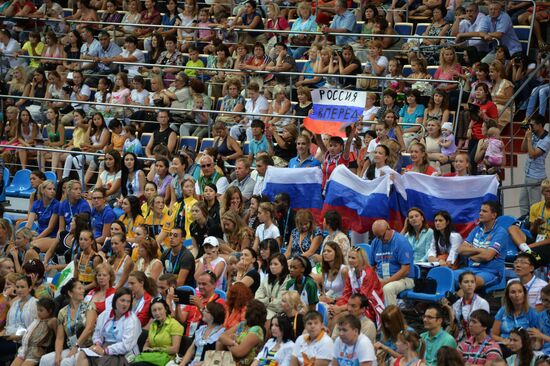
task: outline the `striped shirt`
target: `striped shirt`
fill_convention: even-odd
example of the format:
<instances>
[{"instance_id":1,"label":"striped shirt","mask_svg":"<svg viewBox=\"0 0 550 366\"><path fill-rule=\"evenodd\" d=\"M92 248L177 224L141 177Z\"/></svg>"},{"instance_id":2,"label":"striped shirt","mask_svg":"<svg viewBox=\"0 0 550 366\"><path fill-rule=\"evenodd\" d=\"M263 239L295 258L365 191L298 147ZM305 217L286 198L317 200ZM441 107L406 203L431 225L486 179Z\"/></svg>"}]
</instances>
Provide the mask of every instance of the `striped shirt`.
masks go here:
<instances>
[{"instance_id":1,"label":"striped shirt","mask_svg":"<svg viewBox=\"0 0 550 366\"><path fill-rule=\"evenodd\" d=\"M485 340L478 344L473 336L459 344L458 349L466 363L472 365L484 365L494 360L502 357L502 352L497 342L488 336Z\"/></svg>"}]
</instances>

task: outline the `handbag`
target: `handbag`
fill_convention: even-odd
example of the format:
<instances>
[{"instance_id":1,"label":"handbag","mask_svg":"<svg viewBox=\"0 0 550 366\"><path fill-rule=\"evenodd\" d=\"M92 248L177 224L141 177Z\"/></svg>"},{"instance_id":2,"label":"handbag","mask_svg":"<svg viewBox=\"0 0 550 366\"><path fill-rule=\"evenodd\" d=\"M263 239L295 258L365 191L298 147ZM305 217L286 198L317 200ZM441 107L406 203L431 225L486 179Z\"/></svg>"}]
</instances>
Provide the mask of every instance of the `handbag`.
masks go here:
<instances>
[{"instance_id":1,"label":"handbag","mask_svg":"<svg viewBox=\"0 0 550 366\"><path fill-rule=\"evenodd\" d=\"M133 362L146 362L158 366L164 366L170 362L172 358L167 352L143 352L134 358Z\"/></svg>"},{"instance_id":2,"label":"handbag","mask_svg":"<svg viewBox=\"0 0 550 366\"><path fill-rule=\"evenodd\" d=\"M421 278L419 279L414 279L414 292L428 294L435 294L437 291L437 281L431 278Z\"/></svg>"},{"instance_id":3,"label":"handbag","mask_svg":"<svg viewBox=\"0 0 550 366\"><path fill-rule=\"evenodd\" d=\"M214 350L205 352L205 358L202 366L237 366L230 351L212 351Z\"/></svg>"}]
</instances>

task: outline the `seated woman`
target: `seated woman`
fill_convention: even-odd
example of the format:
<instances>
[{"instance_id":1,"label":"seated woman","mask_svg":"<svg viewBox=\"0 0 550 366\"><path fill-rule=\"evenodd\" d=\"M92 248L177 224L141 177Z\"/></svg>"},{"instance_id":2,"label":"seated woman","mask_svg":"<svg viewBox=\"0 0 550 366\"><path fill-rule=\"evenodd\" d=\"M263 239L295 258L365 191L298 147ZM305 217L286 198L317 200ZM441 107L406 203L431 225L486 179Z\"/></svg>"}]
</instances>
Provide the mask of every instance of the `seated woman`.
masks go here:
<instances>
[{"instance_id":1,"label":"seated woman","mask_svg":"<svg viewBox=\"0 0 550 366\"><path fill-rule=\"evenodd\" d=\"M142 169L142 163L134 152L125 152L122 158L121 173L121 193L123 197L130 196L134 196L141 200L143 195L146 178L145 174ZM129 227L128 233L131 238L133 231ZM138 226L136 222L134 226Z\"/></svg>"},{"instance_id":2,"label":"seated woman","mask_svg":"<svg viewBox=\"0 0 550 366\"><path fill-rule=\"evenodd\" d=\"M505 104L509 101L514 93L514 84L505 78L505 70L504 66L501 62L495 61L490 65L489 74L493 83L491 91L491 99L496 105L499 113L498 124L499 128L502 129L512 121L514 104L512 103L509 108L504 108Z\"/></svg>"},{"instance_id":3,"label":"seated woman","mask_svg":"<svg viewBox=\"0 0 550 366\"><path fill-rule=\"evenodd\" d=\"M520 328L515 328L510 332L510 336L509 349L513 354L506 359L507 365L522 365L531 366L540 365L537 358L533 350L532 339L531 341L530 333L527 329L519 327Z\"/></svg>"},{"instance_id":4,"label":"seated woman","mask_svg":"<svg viewBox=\"0 0 550 366\"><path fill-rule=\"evenodd\" d=\"M148 333L147 339L143 347L143 352L137 356L135 358L131 365L136 366L147 366L153 364L166 363L170 362L179 351L181 341L184 329L182 325L175 319L171 316L169 304L161 297L156 297L151 302L151 313L154 320L151 324Z\"/></svg>"},{"instance_id":5,"label":"seated woman","mask_svg":"<svg viewBox=\"0 0 550 366\"><path fill-rule=\"evenodd\" d=\"M320 251L320 247L323 239L321 230L316 225L311 211L307 210L299 210L295 216L295 227L292 231L285 255L288 258L298 255L308 258Z\"/></svg>"},{"instance_id":6,"label":"seated woman","mask_svg":"<svg viewBox=\"0 0 550 366\"><path fill-rule=\"evenodd\" d=\"M84 351L79 352L77 362L78 366L103 365L106 363L117 364L120 362L126 362L125 356L130 355L137 355L139 352L137 342L142 330L138 318L132 310L132 300L131 291L127 288L119 288L113 297L113 304L112 311L106 311L99 315L93 336L93 345L88 349L99 355L99 357L88 357Z\"/></svg>"},{"instance_id":7,"label":"seated woman","mask_svg":"<svg viewBox=\"0 0 550 366\"><path fill-rule=\"evenodd\" d=\"M461 235L455 231L452 225L452 220L449 213L446 211L439 211L434 216L434 222L433 239L427 252L427 257L429 262L437 262L441 266L448 266L456 270L458 255L457 251L459 246L463 243L463 239Z\"/></svg>"},{"instance_id":8,"label":"seated woman","mask_svg":"<svg viewBox=\"0 0 550 366\"><path fill-rule=\"evenodd\" d=\"M270 332L272 336L265 344L261 352L259 352L251 366L257 366L274 362L280 366L290 366L291 362L292 352L294 347L293 336L293 330L290 321L286 316L278 315L277 317L273 318L270 324Z\"/></svg>"},{"instance_id":9,"label":"seated woman","mask_svg":"<svg viewBox=\"0 0 550 366\"><path fill-rule=\"evenodd\" d=\"M225 331L223 324L225 320L225 309L223 305L215 302L208 302L202 313L202 320L205 324L199 327L195 332L194 341L189 347L179 365L182 366L194 366L203 362L207 351L215 350L216 344L219 338Z\"/></svg>"},{"instance_id":10,"label":"seated woman","mask_svg":"<svg viewBox=\"0 0 550 366\"><path fill-rule=\"evenodd\" d=\"M220 337L216 345L216 349L221 350L225 349L229 350L239 365L246 366L250 366L259 352L260 348L264 342L265 334L263 329L266 319L267 312L264 304L257 300L251 300L246 306L245 320L223 333Z\"/></svg>"},{"instance_id":11,"label":"seated woman","mask_svg":"<svg viewBox=\"0 0 550 366\"><path fill-rule=\"evenodd\" d=\"M267 320L271 320L282 311L282 306L281 304L282 298L286 292L286 288L289 280L289 271L286 257L281 253L274 253L268 258L267 277L261 283L259 288L255 294L255 298L260 301L266 306L267 312Z\"/></svg>"},{"instance_id":12,"label":"seated woman","mask_svg":"<svg viewBox=\"0 0 550 366\"><path fill-rule=\"evenodd\" d=\"M119 217L120 222L124 223L126 234L126 238L129 242L133 242L135 237L135 231L138 226L144 223L144 219L141 213L140 201L137 196L131 195L124 195L125 198L122 199L121 207L124 213Z\"/></svg>"},{"instance_id":13,"label":"seated woman","mask_svg":"<svg viewBox=\"0 0 550 366\"><path fill-rule=\"evenodd\" d=\"M459 62L454 48L450 47L445 47L440 51L439 62L439 66L434 75L434 79L450 81L454 80L463 74L463 70L461 65ZM458 84L454 83L440 83L437 87L437 89L449 95L449 107L454 110L460 101L458 99L459 94L458 89Z\"/></svg>"},{"instance_id":14,"label":"seated woman","mask_svg":"<svg viewBox=\"0 0 550 366\"><path fill-rule=\"evenodd\" d=\"M416 207L414 207L409 209L402 232L401 232L410 243L414 252L414 262L423 262L427 260L427 251L433 240L433 230L430 228L423 211Z\"/></svg>"},{"instance_id":15,"label":"seated woman","mask_svg":"<svg viewBox=\"0 0 550 366\"><path fill-rule=\"evenodd\" d=\"M88 291L96 287L95 278L95 268L104 261L98 253L97 243L96 242L91 231L87 230L80 231L80 234L78 244L80 250L78 254L74 257L75 277L77 279L85 286L85 290Z\"/></svg>"},{"instance_id":16,"label":"seated woman","mask_svg":"<svg viewBox=\"0 0 550 366\"><path fill-rule=\"evenodd\" d=\"M230 329L235 325L241 322L244 318L247 304L254 298L254 294L243 283L237 282L228 287L226 306L226 317L223 324L226 329Z\"/></svg>"},{"instance_id":17,"label":"seated woman","mask_svg":"<svg viewBox=\"0 0 550 366\"><path fill-rule=\"evenodd\" d=\"M358 247L353 247L348 256L349 270L346 278L342 296L336 301L335 305L330 306L335 315L347 310L347 304L352 294L359 293L369 299L369 303L377 303L383 300L384 297L381 284L374 270L369 264L367 256L364 250ZM365 314L375 323L377 316L373 308L369 306Z\"/></svg>"},{"instance_id":18,"label":"seated woman","mask_svg":"<svg viewBox=\"0 0 550 366\"><path fill-rule=\"evenodd\" d=\"M417 142L413 142L409 148L410 156L412 163L405 167L404 172L411 171L429 175L433 175L437 174L436 170L431 167L428 160L425 145L421 143Z\"/></svg>"},{"instance_id":19,"label":"seated woman","mask_svg":"<svg viewBox=\"0 0 550 366\"><path fill-rule=\"evenodd\" d=\"M344 285L348 276L348 268L344 263L344 257L340 246L335 241L327 241L323 246L321 265L321 271L320 276L314 276L319 286L321 295L318 299L327 304L334 304L342 296L344 289Z\"/></svg>"},{"instance_id":20,"label":"seated woman","mask_svg":"<svg viewBox=\"0 0 550 366\"><path fill-rule=\"evenodd\" d=\"M57 317L57 327L55 345L55 351L43 356L40 362L41 366L60 365L73 365L77 358L79 348L89 347L92 343L91 338L97 318L97 314L94 309L88 307L88 303L84 301L84 287L77 279L73 278L68 281L61 289L61 294L68 305L61 309Z\"/></svg>"},{"instance_id":21,"label":"seated woman","mask_svg":"<svg viewBox=\"0 0 550 366\"><path fill-rule=\"evenodd\" d=\"M357 75L361 73L361 63L355 55L352 47L348 45L342 46L342 51L331 55L329 66L329 73L343 75L337 79L340 87L347 88L355 87L356 83L356 78L348 78L344 75Z\"/></svg>"},{"instance_id":22,"label":"seated woman","mask_svg":"<svg viewBox=\"0 0 550 366\"><path fill-rule=\"evenodd\" d=\"M52 238L56 236L58 228L58 212L59 202L56 198L56 192L55 185L52 181L46 180L39 186L37 190L39 198L34 202L27 222L25 226L30 229L36 220L38 227L37 231L38 233L37 239L48 237Z\"/></svg>"},{"instance_id":23,"label":"seated woman","mask_svg":"<svg viewBox=\"0 0 550 366\"><path fill-rule=\"evenodd\" d=\"M114 287L117 289L126 286L129 274L134 269L134 264L130 257L126 251L126 238L124 234L116 234L111 237L112 254L109 259L109 263L113 266L115 275Z\"/></svg>"},{"instance_id":24,"label":"seated woman","mask_svg":"<svg viewBox=\"0 0 550 366\"><path fill-rule=\"evenodd\" d=\"M112 267L107 263L101 263L96 268L95 280L97 287L89 291L86 295L84 299L85 302L90 304L90 308L92 308L96 311L97 315L101 314L106 308L106 299L114 294L117 290L113 287L115 279L115 274Z\"/></svg>"},{"instance_id":25,"label":"seated woman","mask_svg":"<svg viewBox=\"0 0 550 366\"><path fill-rule=\"evenodd\" d=\"M8 310L6 325L4 330L0 332L0 351L3 357L12 357L16 355L17 349L26 331L37 316L37 299L31 295L32 287L32 283L30 278L21 274L16 277L15 284L17 298L12 304L9 311Z\"/></svg>"},{"instance_id":26,"label":"seated woman","mask_svg":"<svg viewBox=\"0 0 550 366\"><path fill-rule=\"evenodd\" d=\"M163 265L158 256L160 251L159 247L154 238L149 237L146 233L145 225L140 225L136 230L136 239L138 238L138 234L143 237L143 241L138 243L138 250L137 250L139 259L137 261L136 267L137 271L144 272L146 276L156 281L158 280L159 276L163 274L164 270Z\"/></svg>"},{"instance_id":27,"label":"seated woman","mask_svg":"<svg viewBox=\"0 0 550 366\"><path fill-rule=\"evenodd\" d=\"M424 105L420 104L420 92L414 89L410 89L406 94L406 102L402 107L399 113L399 123L403 128L405 144L408 147L413 140L418 140L421 138L424 119L424 115L425 109Z\"/></svg>"},{"instance_id":28,"label":"seated woman","mask_svg":"<svg viewBox=\"0 0 550 366\"><path fill-rule=\"evenodd\" d=\"M300 32L312 32L317 31L318 26L316 22L315 14L312 14L312 8L311 3L305 1L298 3L297 12L298 18L293 23L291 29L294 33L290 33L289 40L291 46L290 51L294 59L299 59L308 51L308 47L313 43L314 36L310 34L304 34Z\"/></svg>"},{"instance_id":29,"label":"seated woman","mask_svg":"<svg viewBox=\"0 0 550 366\"><path fill-rule=\"evenodd\" d=\"M28 261L24 264L22 269L24 275L31 278L32 282L32 286L33 294L37 299L45 297L53 299L56 289L54 285L46 280L45 276L45 268L43 263L38 259L33 259Z\"/></svg>"},{"instance_id":30,"label":"seated woman","mask_svg":"<svg viewBox=\"0 0 550 366\"><path fill-rule=\"evenodd\" d=\"M120 153L116 150L111 150L105 154L105 169L100 174L95 185L95 188L104 188L107 202L114 203L120 192L121 182L121 158Z\"/></svg>"},{"instance_id":31,"label":"seated woman","mask_svg":"<svg viewBox=\"0 0 550 366\"><path fill-rule=\"evenodd\" d=\"M534 309L529 307L527 292L525 287L518 281L510 281L506 287L503 300L503 305L498 311L495 317L495 322L492 329L492 335L495 340L507 347L510 343L510 337L511 331L515 328L521 327L526 329L538 327L537 317L537 313Z\"/></svg>"},{"instance_id":32,"label":"seated woman","mask_svg":"<svg viewBox=\"0 0 550 366\"><path fill-rule=\"evenodd\" d=\"M314 310L319 300L317 292L317 285L310 275L312 270L311 262L303 256L298 255L293 257L289 266L290 278L291 278L286 287L287 291L297 291L300 295L300 297L309 310Z\"/></svg>"},{"instance_id":33,"label":"seated woman","mask_svg":"<svg viewBox=\"0 0 550 366\"><path fill-rule=\"evenodd\" d=\"M294 84L297 88L306 86L314 89L319 88L325 85L326 81L325 79L319 76L307 76L310 74L320 73L318 65L321 60L321 51L322 49L320 45L312 45L308 52L308 61L303 65L302 75L300 75L298 81Z\"/></svg>"},{"instance_id":34,"label":"seated woman","mask_svg":"<svg viewBox=\"0 0 550 366\"><path fill-rule=\"evenodd\" d=\"M388 305L380 315L380 327L381 333L379 341L374 344L378 359L381 360L388 361L392 358L398 358L400 355L397 350L398 335L407 330L414 332L414 329L407 325L404 315L396 305Z\"/></svg>"},{"instance_id":35,"label":"seated woman","mask_svg":"<svg viewBox=\"0 0 550 366\"><path fill-rule=\"evenodd\" d=\"M281 128L282 131L279 134L278 127L271 125L268 130L272 134L273 140L269 141L269 154L273 157L276 166L288 166L288 162L297 155L297 151L296 140L298 136L298 130L294 124L288 124ZM275 141L277 145L273 145Z\"/></svg>"},{"instance_id":36,"label":"seated woman","mask_svg":"<svg viewBox=\"0 0 550 366\"><path fill-rule=\"evenodd\" d=\"M40 251L39 248L31 247L31 241L34 237L34 233L30 228L24 227L17 231L15 235L15 239L14 243L9 246L7 257L11 259L15 266L15 273L23 273L23 264L32 259L38 259Z\"/></svg>"}]
</instances>

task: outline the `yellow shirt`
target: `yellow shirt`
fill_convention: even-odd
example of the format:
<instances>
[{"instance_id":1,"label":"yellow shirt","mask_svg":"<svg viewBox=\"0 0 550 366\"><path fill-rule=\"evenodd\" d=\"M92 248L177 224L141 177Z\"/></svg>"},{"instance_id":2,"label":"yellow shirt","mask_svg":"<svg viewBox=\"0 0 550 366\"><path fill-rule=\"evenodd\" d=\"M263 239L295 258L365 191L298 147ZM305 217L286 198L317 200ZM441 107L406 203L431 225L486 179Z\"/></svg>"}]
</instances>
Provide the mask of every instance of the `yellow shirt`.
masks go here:
<instances>
[{"instance_id":1,"label":"yellow shirt","mask_svg":"<svg viewBox=\"0 0 550 366\"><path fill-rule=\"evenodd\" d=\"M173 224L173 218L167 214L163 214L162 218L159 220L153 218L154 215L151 213L145 220L145 225L151 226L155 236L161 233L161 232L165 232L169 234L172 228ZM162 242L164 249L170 248L169 238L168 234Z\"/></svg>"},{"instance_id":2,"label":"yellow shirt","mask_svg":"<svg viewBox=\"0 0 550 366\"><path fill-rule=\"evenodd\" d=\"M205 66L202 60L198 59L197 61L193 61L189 59L186 64L186 66L191 67L203 67ZM190 77L196 77L197 75L198 70L194 69L185 69L185 74Z\"/></svg>"},{"instance_id":3,"label":"yellow shirt","mask_svg":"<svg viewBox=\"0 0 550 366\"><path fill-rule=\"evenodd\" d=\"M131 219L124 214L119 217L119 220L123 222L126 228L126 232L127 232L126 236L128 241L132 242L135 237L135 230L137 227L145 222L144 218L140 215L135 218L136 219Z\"/></svg>"},{"instance_id":4,"label":"yellow shirt","mask_svg":"<svg viewBox=\"0 0 550 366\"><path fill-rule=\"evenodd\" d=\"M34 50L36 53L33 52L32 47L30 41L26 41L21 49L25 51L26 51L29 56L41 56L44 49L44 43L40 42L36 45ZM31 60L29 64L30 67L34 69L38 68L40 65L40 61L37 59L31 58Z\"/></svg>"},{"instance_id":5,"label":"yellow shirt","mask_svg":"<svg viewBox=\"0 0 550 366\"><path fill-rule=\"evenodd\" d=\"M538 234L540 239L536 241L542 240L540 236L547 238L550 233L550 209L545 208L545 201L543 200L532 205L530 209L529 222L532 223L538 218L542 218L543 222L540 227Z\"/></svg>"},{"instance_id":6,"label":"yellow shirt","mask_svg":"<svg viewBox=\"0 0 550 366\"><path fill-rule=\"evenodd\" d=\"M145 203L143 203L141 207L142 215L145 219L146 218L151 214L149 213L151 212L149 206L146 201ZM162 211L163 215L167 215L169 214L169 210L168 207L165 206Z\"/></svg>"},{"instance_id":7,"label":"yellow shirt","mask_svg":"<svg viewBox=\"0 0 550 366\"><path fill-rule=\"evenodd\" d=\"M191 213L192 206L197 202L197 199L193 197L184 198L184 202L185 208L184 206L185 223L186 239L191 239L190 230L190 226L193 220ZM177 218L176 216L179 212L181 206L181 202L176 202L173 208L173 217L175 222Z\"/></svg>"},{"instance_id":8,"label":"yellow shirt","mask_svg":"<svg viewBox=\"0 0 550 366\"><path fill-rule=\"evenodd\" d=\"M75 148L80 148L82 144L86 143L86 130L83 128L75 128L73 132L73 136L72 143Z\"/></svg>"},{"instance_id":9,"label":"yellow shirt","mask_svg":"<svg viewBox=\"0 0 550 366\"><path fill-rule=\"evenodd\" d=\"M126 141L127 137L125 134L120 134L112 133L111 138L111 144L113 145L112 148L120 152L122 152L124 143Z\"/></svg>"}]
</instances>

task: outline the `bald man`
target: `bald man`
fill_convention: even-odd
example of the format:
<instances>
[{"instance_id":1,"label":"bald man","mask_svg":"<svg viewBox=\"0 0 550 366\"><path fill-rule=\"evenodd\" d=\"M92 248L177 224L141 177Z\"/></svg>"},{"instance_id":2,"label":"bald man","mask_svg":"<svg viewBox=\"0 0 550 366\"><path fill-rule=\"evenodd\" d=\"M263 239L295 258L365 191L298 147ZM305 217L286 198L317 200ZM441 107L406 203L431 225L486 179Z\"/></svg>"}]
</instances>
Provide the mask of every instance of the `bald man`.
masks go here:
<instances>
[{"instance_id":1,"label":"bald man","mask_svg":"<svg viewBox=\"0 0 550 366\"><path fill-rule=\"evenodd\" d=\"M384 297L386 305L391 305L396 304L398 294L403 291L414 287L413 274L413 263L414 257L413 250L409 242L404 236L390 228L388 222L384 220L378 220L374 222L372 229L375 238L372 242L372 251L369 260L372 265L375 269L383 287Z\"/></svg>"}]
</instances>

